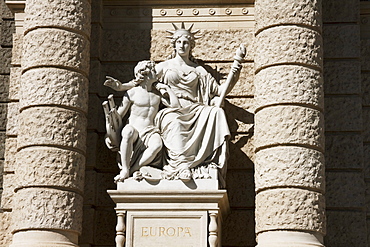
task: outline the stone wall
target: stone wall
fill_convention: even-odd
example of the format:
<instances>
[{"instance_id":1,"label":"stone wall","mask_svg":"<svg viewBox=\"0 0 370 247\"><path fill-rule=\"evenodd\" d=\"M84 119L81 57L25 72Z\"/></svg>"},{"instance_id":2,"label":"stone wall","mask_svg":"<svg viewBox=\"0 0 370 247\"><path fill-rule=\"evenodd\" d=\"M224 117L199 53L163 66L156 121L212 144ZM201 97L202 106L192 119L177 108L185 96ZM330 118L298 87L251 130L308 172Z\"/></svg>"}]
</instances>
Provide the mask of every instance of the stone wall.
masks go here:
<instances>
[{"instance_id":1,"label":"stone wall","mask_svg":"<svg viewBox=\"0 0 370 247\"><path fill-rule=\"evenodd\" d=\"M369 120L367 120L368 110L362 106L367 98L361 98L363 93L361 83L361 46L360 40L359 9L360 2L356 0L325 0L323 4L323 23L324 53L325 101L326 173L327 189L326 193L327 213L327 235L325 239L326 246L368 246L366 227L364 167L363 153L364 149L363 143L368 139L365 128Z\"/></svg>"},{"instance_id":2,"label":"stone wall","mask_svg":"<svg viewBox=\"0 0 370 247\"><path fill-rule=\"evenodd\" d=\"M11 209L4 204L8 199L6 198L11 186L9 182L13 176L13 172L6 168L4 160L6 138L6 127L8 120L8 108L10 104L9 88L10 78L11 62L13 42L13 34L15 31L14 20L14 16L6 5L5 0L1 0L0 3L0 113L1 111L0 118L0 246L8 246L11 238L10 229L10 219Z\"/></svg>"}]
</instances>

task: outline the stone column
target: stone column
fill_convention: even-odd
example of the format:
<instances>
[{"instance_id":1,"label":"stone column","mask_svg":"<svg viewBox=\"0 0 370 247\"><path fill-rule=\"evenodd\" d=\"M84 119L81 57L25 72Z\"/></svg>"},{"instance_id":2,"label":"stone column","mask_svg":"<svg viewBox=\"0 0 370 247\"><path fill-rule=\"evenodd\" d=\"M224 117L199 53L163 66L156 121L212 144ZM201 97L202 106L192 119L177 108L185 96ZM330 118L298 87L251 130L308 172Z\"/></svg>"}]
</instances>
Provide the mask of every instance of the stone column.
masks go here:
<instances>
[{"instance_id":1,"label":"stone column","mask_svg":"<svg viewBox=\"0 0 370 247\"><path fill-rule=\"evenodd\" d=\"M27 0L25 11L22 68L20 100L20 108L16 171L17 183L15 190L13 222L14 235L12 247L25 246L77 246L79 235L81 231L84 177L86 142L88 86L90 23L90 15L91 9L89 0Z\"/></svg>"},{"instance_id":2,"label":"stone column","mask_svg":"<svg viewBox=\"0 0 370 247\"><path fill-rule=\"evenodd\" d=\"M321 0L256 0L255 5L256 30L255 81L256 90L255 95L257 107L255 113L255 127L256 149L255 169L256 201L256 225L258 247L277 246L323 246L323 237L325 233L325 209L324 154L323 87L322 68Z\"/></svg>"}]
</instances>

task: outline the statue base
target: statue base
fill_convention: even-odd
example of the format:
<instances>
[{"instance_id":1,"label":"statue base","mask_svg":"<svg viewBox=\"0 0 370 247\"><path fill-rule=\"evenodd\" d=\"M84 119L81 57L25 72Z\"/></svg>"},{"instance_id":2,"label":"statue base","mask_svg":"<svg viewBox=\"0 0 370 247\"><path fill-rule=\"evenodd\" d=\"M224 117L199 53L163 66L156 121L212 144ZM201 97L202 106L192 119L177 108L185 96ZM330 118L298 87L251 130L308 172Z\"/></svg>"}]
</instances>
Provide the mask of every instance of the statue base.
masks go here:
<instances>
[{"instance_id":1,"label":"statue base","mask_svg":"<svg viewBox=\"0 0 370 247\"><path fill-rule=\"evenodd\" d=\"M139 181L130 178L117 184L117 190L109 190L108 193L116 204L116 212L118 217L116 231L117 231L116 242L116 247L137 247L141 246L152 247L172 246L183 247L189 247L193 246L202 247L212 247L221 246L221 225L222 221L227 215L229 211L229 204L226 190L218 190L218 179L196 179L186 182L179 180L162 180L154 182L145 180Z\"/></svg>"}]
</instances>

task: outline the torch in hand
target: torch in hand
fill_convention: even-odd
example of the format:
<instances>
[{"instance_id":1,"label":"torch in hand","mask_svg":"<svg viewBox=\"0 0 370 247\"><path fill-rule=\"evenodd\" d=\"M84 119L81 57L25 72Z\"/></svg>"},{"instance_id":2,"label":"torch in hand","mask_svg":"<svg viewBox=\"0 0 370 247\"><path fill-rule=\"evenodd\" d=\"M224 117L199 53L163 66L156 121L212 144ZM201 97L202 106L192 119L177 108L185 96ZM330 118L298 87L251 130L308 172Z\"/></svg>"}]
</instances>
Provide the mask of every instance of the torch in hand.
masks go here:
<instances>
[{"instance_id":1,"label":"torch in hand","mask_svg":"<svg viewBox=\"0 0 370 247\"><path fill-rule=\"evenodd\" d=\"M234 57L234 61L229 74L224 84L225 84L225 89L221 92L219 100L217 104L216 105L217 107L221 107L225 98L227 93L231 91L237 81L238 78L234 78L236 77L237 73L239 73L241 68L241 64L244 60L244 58L246 54L246 49L245 47L242 43L238 49L237 48L236 54Z\"/></svg>"}]
</instances>

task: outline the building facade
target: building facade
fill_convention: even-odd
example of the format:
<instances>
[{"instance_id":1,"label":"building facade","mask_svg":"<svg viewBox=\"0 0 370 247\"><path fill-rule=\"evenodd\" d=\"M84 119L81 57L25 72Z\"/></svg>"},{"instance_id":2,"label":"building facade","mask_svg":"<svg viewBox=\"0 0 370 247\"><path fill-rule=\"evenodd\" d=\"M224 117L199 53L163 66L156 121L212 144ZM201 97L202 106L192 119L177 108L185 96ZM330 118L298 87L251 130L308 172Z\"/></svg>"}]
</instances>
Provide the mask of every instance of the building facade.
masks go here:
<instances>
[{"instance_id":1,"label":"building facade","mask_svg":"<svg viewBox=\"0 0 370 247\"><path fill-rule=\"evenodd\" d=\"M0 106L1 111L0 138L0 183L1 187L0 246L50 246L50 241L54 241L53 246L114 246L116 218L113 202L105 190L116 188L113 179L118 172L115 155L104 146L105 120L101 104L112 91L102 85L107 74L126 82L133 78L133 68L139 60L165 61L172 51L166 32L175 23L194 24L194 29L200 29L202 38L198 39L192 55L218 80L223 83L232 63L235 50L242 43L248 48L240 80L228 96L224 107L232 134L227 176L227 187L231 212L223 224L222 247L274 246L325 246L330 247L369 246L370 220L369 202L370 170L370 2L355 0L216 0L142 1L120 0L0 0Z\"/></svg>"}]
</instances>

